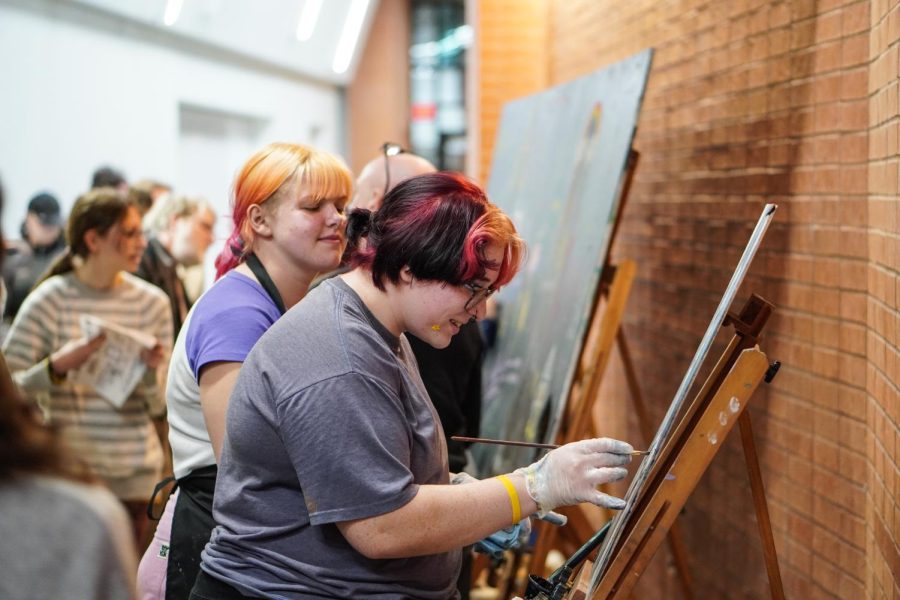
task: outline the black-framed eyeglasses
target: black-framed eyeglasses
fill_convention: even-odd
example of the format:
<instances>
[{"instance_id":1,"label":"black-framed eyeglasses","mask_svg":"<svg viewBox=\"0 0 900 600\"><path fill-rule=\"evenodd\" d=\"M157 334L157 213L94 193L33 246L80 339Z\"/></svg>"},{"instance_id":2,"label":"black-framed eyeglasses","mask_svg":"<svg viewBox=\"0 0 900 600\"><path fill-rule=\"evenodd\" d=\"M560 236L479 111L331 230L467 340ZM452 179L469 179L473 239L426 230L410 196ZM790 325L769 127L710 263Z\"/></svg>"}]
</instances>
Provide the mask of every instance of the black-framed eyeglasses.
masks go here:
<instances>
[{"instance_id":1,"label":"black-framed eyeglasses","mask_svg":"<svg viewBox=\"0 0 900 600\"><path fill-rule=\"evenodd\" d=\"M391 142L386 142L381 146L381 150L384 157L385 173L385 185L383 195L386 195L390 189L389 157L405 153L407 152L401 145Z\"/></svg>"},{"instance_id":2,"label":"black-framed eyeglasses","mask_svg":"<svg viewBox=\"0 0 900 600\"><path fill-rule=\"evenodd\" d=\"M470 281L461 285L469 291L470 291L472 295L465 304L464 310L468 312L477 306L496 292L496 289L489 287L483 287Z\"/></svg>"}]
</instances>

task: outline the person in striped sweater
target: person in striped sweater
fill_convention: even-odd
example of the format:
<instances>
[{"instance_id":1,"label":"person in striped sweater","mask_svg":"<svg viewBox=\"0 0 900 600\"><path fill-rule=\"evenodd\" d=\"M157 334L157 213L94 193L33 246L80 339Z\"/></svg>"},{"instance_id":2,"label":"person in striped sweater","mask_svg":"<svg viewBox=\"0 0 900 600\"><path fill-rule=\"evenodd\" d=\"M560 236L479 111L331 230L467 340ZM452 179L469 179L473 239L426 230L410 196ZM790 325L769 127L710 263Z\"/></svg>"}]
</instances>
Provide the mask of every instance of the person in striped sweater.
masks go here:
<instances>
[{"instance_id":1,"label":"person in striped sweater","mask_svg":"<svg viewBox=\"0 0 900 600\"><path fill-rule=\"evenodd\" d=\"M25 300L2 347L14 380L31 404L41 409L47 422L59 428L76 458L83 460L125 506L131 516L137 543L143 540L147 524L146 507L155 482L159 480L164 462L165 397L157 382L157 369L169 353L173 342L171 310L167 296L160 289L130 274L136 270L146 245L137 208L112 188L97 188L79 197L72 209L66 231L69 248L53 265L44 279ZM90 386L72 381L68 374L85 363L105 342L103 335L88 338L81 329L81 315L93 315L120 326L139 331L154 337L158 343L141 356L147 368L120 408L115 406Z\"/></svg>"}]
</instances>

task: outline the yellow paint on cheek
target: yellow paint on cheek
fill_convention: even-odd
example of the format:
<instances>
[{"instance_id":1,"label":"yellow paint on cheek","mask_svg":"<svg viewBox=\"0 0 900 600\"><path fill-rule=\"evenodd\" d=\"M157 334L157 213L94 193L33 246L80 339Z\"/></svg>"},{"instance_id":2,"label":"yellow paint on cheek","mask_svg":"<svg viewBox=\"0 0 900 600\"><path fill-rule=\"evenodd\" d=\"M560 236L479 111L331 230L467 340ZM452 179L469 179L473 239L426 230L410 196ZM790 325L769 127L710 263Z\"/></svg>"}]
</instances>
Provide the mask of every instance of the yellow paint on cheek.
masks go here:
<instances>
[{"instance_id":1,"label":"yellow paint on cheek","mask_svg":"<svg viewBox=\"0 0 900 600\"><path fill-rule=\"evenodd\" d=\"M439 324L435 324L431 326L431 329L436 332L441 330L441 326Z\"/></svg>"}]
</instances>

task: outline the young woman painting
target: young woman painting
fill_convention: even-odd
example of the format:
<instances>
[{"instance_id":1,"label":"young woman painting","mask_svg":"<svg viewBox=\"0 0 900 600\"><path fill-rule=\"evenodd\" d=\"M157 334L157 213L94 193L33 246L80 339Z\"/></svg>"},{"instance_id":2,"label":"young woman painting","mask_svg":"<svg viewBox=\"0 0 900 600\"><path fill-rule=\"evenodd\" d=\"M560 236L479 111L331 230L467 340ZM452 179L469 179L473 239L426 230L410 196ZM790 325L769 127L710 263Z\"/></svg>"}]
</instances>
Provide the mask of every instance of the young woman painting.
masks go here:
<instances>
[{"instance_id":1,"label":"young woman painting","mask_svg":"<svg viewBox=\"0 0 900 600\"><path fill-rule=\"evenodd\" d=\"M445 347L466 321L484 316L486 298L516 275L524 249L512 223L474 184L458 175L440 173L410 178L388 193L379 211L354 210L347 230L352 271L324 282L264 334L246 360L231 397L215 501L217 525L204 552L202 570L190 598L454 598L462 548L531 514L582 501L619 508L623 502L596 491L595 485L624 477L631 445L608 439L585 440L554 450L537 463L510 474L462 485L450 485L446 445L436 414L424 388L404 332L410 332L437 348Z\"/></svg>"}]
</instances>

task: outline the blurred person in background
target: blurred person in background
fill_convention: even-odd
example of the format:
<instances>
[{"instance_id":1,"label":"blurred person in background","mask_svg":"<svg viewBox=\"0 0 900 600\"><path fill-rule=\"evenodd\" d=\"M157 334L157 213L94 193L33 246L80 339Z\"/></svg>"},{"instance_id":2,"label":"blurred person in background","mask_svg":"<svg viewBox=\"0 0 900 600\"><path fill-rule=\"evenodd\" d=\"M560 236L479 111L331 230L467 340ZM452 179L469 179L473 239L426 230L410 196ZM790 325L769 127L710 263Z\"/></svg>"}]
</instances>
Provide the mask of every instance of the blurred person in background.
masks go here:
<instances>
[{"instance_id":1,"label":"blurred person in background","mask_svg":"<svg viewBox=\"0 0 900 600\"><path fill-rule=\"evenodd\" d=\"M213 234L216 218L214 211L206 201L181 195L166 194L161 197L143 218L143 227L148 236L148 244L136 274L143 279L162 289L168 296L172 305L174 333L177 337L191 304L177 266L190 267L201 264L207 250L214 240Z\"/></svg>"},{"instance_id":2,"label":"blurred person in background","mask_svg":"<svg viewBox=\"0 0 900 600\"><path fill-rule=\"evenodd\" d=\"M172 192L171 186L156 180L144 178L138 181L129 187L129 193L135 193L142 215L146 214L161 197Z\"/></svg>"},{"instance_id":3,"label":"blurred person in background","mask_svg":"<svg viewBox=\"0 0 900 600\"><path fill-rule=\"evenodd\" d=\"M111 493L103 487L63 444L54 428L40 422L38 413L25 403L12 380L4 359L0 354L0 516L0 570L0 596L6 600L29 600L35 598L89 598L97 600L127 600L134 597L134 577L136 561L127 514ZM3 193L0 185L0 211L3 203Z\"/></svg>"},{"instance_id":4,"label":"blurred person in background","mask_svg":"<svg viewBox=\"0 0 900 600\"><path fill-rule=\"evenodd\" d=\"M449 439L454 435L478 437L480 427L481 387L481 371L484 346L478 324L474 319L462 325L460 332L454 336L447 348L437 349L412 334L407 335L418 364L423 381L440 418L447 441L451 472L457 473L466 469L466 444ZM408 152L395 144L387 143L382 146L382 153L363 167L358 178L353 207L375 212L379 209L386 193L402 182L414 176L436 172L437 168L424 158Z\"/></svg>"},{"instance_id":5,"label":"blurred person in background","mask_svg":"<svg viewBox=\"0 0 900 600\"><path fill-rule=\"evenodd\" d=\"M106 165L97 168L92 175L91 189L107 187L116 189L123 192L127 192L128 188L127 180L122 172Z\"/></svg>"},{"instance_id":6,"label":"blurred person in background","mask_svg":"<svg viewBox=\"0 0 900 600\"><path fill-rule=\"evenodd\" d=\"M26 215L21 227L22 242L8 245L2 272L8 295L4 317L8 321L13 321L24 299L51 264L67 248L63 230L64 222L58 201L53 195L45 192L36 195L29 201Z\"/></svg>"},{"instance_id":7,"label":"blurred person in background","mask_svg":"<svg viewBox=\"0 0 900 600\"><path fill-rule=\"evenodd\" d=\"M437 168L427 160L407 151L397 144L390 142L385 142L381 147L381 154L366 164L360 172L357 181L357 186L352 205L354 209L366 209L374 212L379 208L384 197L389 191L399 183L414 176L435 172Z\"/></svg>"},{"instance_id":8,"label":"blurred person in background","mask_svg":"<svg viewBox=\"0 0 900 600\"><path fill-rule=\"evenodd\" d=\"M136 206L142 218L143 218L153 205L153 199L148 191L133 186L129 186L127 192L127 197L130 203Z\"/></svg>"},{"instance_id":9,"label":"blurred person in background","mask_svg":"<svg viewBox=\"0 0 900 600\"><path fill-rule=\"evenodd\" d=\"M116 189L100 188L85 193L74 203L67 226L68 249L51 267L45 279L27 296L5 340L3 351L16 383L33 406L39 406L48 422L61 430L75 457L86 462L91 469L123 503L131 516L136 541L141 542L147 522L146 505L163 466L165 397L157 383L156 369L169 353L172 343L171 310L164 292L131 274L138 266L146 244L138 211ZM104 333L89 339L82 330L81 317L88 314L122 327L151 336L157 343L141 355L146 371L118 408L92 386L71 380L68 373L82 366L105 342Z\"/></svg>"}]
</instances>

